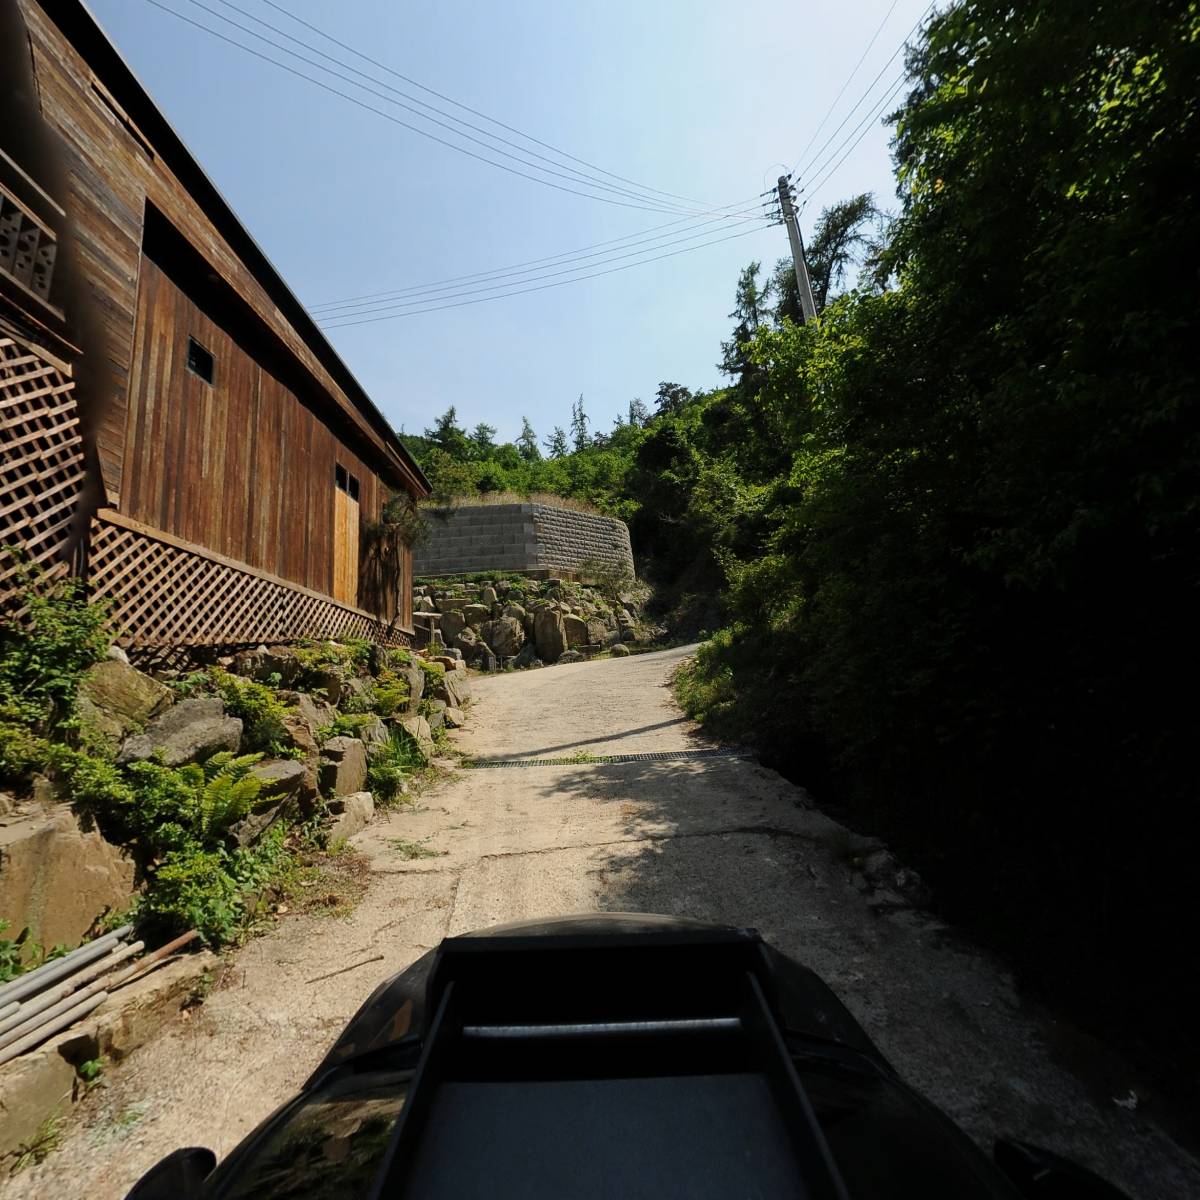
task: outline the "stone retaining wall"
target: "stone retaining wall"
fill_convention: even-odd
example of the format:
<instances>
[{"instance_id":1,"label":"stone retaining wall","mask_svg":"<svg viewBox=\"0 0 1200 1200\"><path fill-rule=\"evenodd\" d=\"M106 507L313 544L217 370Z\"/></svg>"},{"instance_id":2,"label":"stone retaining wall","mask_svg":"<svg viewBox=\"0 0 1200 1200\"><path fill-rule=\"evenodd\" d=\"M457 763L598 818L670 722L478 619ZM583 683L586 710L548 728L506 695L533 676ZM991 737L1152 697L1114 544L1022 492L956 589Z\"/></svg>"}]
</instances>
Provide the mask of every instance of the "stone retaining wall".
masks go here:
<instances>
[{"instance_id":1,"label":"stone retaining wall","mask_svg":"<svg viewBox=\"0 0 1200 1200\"><path fill-rule=\"evenodd\" d=\"M633 576L634 568L628 529L622 520L542 503L526 502L497 505L478 505L431 511L427 518L431 537L414 555L414 572L418 577L491 571L524 572L560 571L579 572L583 566L595 564Z\"/></svg>"}]
</instances>

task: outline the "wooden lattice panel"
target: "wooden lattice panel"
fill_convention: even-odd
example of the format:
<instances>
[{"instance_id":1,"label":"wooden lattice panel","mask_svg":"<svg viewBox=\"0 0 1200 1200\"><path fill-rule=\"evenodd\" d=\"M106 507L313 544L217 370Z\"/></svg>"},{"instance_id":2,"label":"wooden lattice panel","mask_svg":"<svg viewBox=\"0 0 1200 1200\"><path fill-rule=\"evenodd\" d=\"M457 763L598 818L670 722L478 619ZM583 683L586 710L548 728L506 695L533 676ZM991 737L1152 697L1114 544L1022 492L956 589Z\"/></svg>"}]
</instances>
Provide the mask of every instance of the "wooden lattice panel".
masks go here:
<instances>
[{"instance_id":1,"label":"wooden lattice panel","mask_svg":"<svg viewBox=\"0 0 1200 1200\"><path fill-rule=\"evenodd\" d=\"M64 571L72 526L85 477L84 454L73 380L33 350L0 333L0 546L18 547L26 561L36 563L51 574ZM0 555L0 602L11 594L18 565L10 555Z\"/></svg>"},{"instance_id":2,"label":"wooden lattice panel","mask_svg":"<svg viewBox=\"0 0 1200 1200\"><path fill-rule=\"evenodd\" d=\"M386 645L406 645L409 637L401 630L317 594L205 553L201 548L181 546L177 540L132 527L133 523L102 513L92 520L88 557L88 579L93 598L111 603L111 625L121 644L137 647L216 645L224 646L288 642L309 638L360 637Z\"/></svg>"}]
</instances>

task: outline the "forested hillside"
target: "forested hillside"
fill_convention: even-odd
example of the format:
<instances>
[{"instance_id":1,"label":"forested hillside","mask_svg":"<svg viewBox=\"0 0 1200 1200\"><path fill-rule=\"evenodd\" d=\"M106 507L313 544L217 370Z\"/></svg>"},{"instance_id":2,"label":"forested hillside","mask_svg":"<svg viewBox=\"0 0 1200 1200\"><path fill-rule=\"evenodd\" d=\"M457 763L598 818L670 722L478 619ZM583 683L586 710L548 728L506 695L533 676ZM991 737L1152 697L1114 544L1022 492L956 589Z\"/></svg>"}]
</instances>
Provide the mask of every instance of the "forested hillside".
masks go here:
<instances>
[{"instance_id":1,"label":"forested hillside","mask_svg":"<svg viewBox=\"0 0 1200 1200\"><path fill-rule=\"evenodd\" d=\"M722 623L680 686L688 706L717 733L750 742L858 824L891 838L929 878L943 908L1001 945L1035 987L1173 1062L1195 1059L1195 694L1200 535L1200 431L1197 420L1200 8L1194 2L964 1L932 19L910 55L911 92L894 118L899 211L884 220L864 196L824 213L811 247L820 321L799 326L789 267L767 276L753 263L737 282L734 330L721 352L730 387L701 395L671 383L602 438L589 432L580 400L571 432L496 449L485 426L468 437L444 419L420 449L443 495L474 488L554 491L588 500L631 521L636 552L692 624Z\"/></svg>"}]
</instances>

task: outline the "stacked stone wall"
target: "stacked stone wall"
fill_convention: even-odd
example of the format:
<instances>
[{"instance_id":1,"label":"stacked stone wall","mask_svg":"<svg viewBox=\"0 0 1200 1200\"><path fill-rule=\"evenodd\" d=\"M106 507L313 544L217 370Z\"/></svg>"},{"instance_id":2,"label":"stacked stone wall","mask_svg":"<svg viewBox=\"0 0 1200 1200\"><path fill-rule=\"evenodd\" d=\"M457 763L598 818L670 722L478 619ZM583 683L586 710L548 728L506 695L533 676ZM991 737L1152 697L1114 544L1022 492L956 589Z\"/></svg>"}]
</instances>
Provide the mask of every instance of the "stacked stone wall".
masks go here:
<instances>
[{"instance_id":1,"label":"stacked stone wall","mask_svg":"<svg viewBox=\"0 0 1200 1200\"><path fill-rule=\"evenodd\" d=\"M627 526L617 519L542 503L527 502L510 504L463 506L447 510L432 510L427 518L430 534L428 541L415 552L414 572L419 577L492 571L521 572L565 571L578 573L592 566L633 575L633 559Z\"/></svg>"}]
</instances>

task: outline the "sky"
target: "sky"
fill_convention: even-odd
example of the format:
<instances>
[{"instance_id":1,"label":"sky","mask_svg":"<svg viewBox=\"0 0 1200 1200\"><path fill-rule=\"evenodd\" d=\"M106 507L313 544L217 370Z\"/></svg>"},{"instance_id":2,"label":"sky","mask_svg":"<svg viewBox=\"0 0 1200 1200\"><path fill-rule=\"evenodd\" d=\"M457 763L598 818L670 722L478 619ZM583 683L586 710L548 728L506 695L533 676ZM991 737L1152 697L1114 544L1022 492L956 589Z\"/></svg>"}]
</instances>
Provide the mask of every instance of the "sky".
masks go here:
<instances>
[{"instance_id":1,"label":"sky","mask_svg":"<svg viewBox=\"0 0 1200 1200\"><path fill-rule=\"evenodd\" d=\"M297 296L322 320L332 343L396 429L418 434L452 404L462 424L490 423L511 441L527 416L542 439L568 420L580 394L594 430L605 430L636 396L650 403L663 379L703 389L723 382L717 366L739 270L755 258L768 268L789 252L784 228L746 219L780 174L797 167L805 236L822 206L864 190L885 207L896 207L887 128L871 115L900 79L903 43L927 7L926 0L843 0L836 4L777 0L507 0L425 0L89 0L93 11L167 117ZM208 26L381 111L370 111L180 20L166 8ZM232 20L345 77L341 80L222 21ZM412 290L550 258L558 261L420 292ZM400 121L541 181L524 178L417 133ZM336 310L321 305L397 291L404 294ZM309 49L255 22L255 16L308 44ZM339 40L334 46L294 16Z\"/></svg>"}]
</instances>

